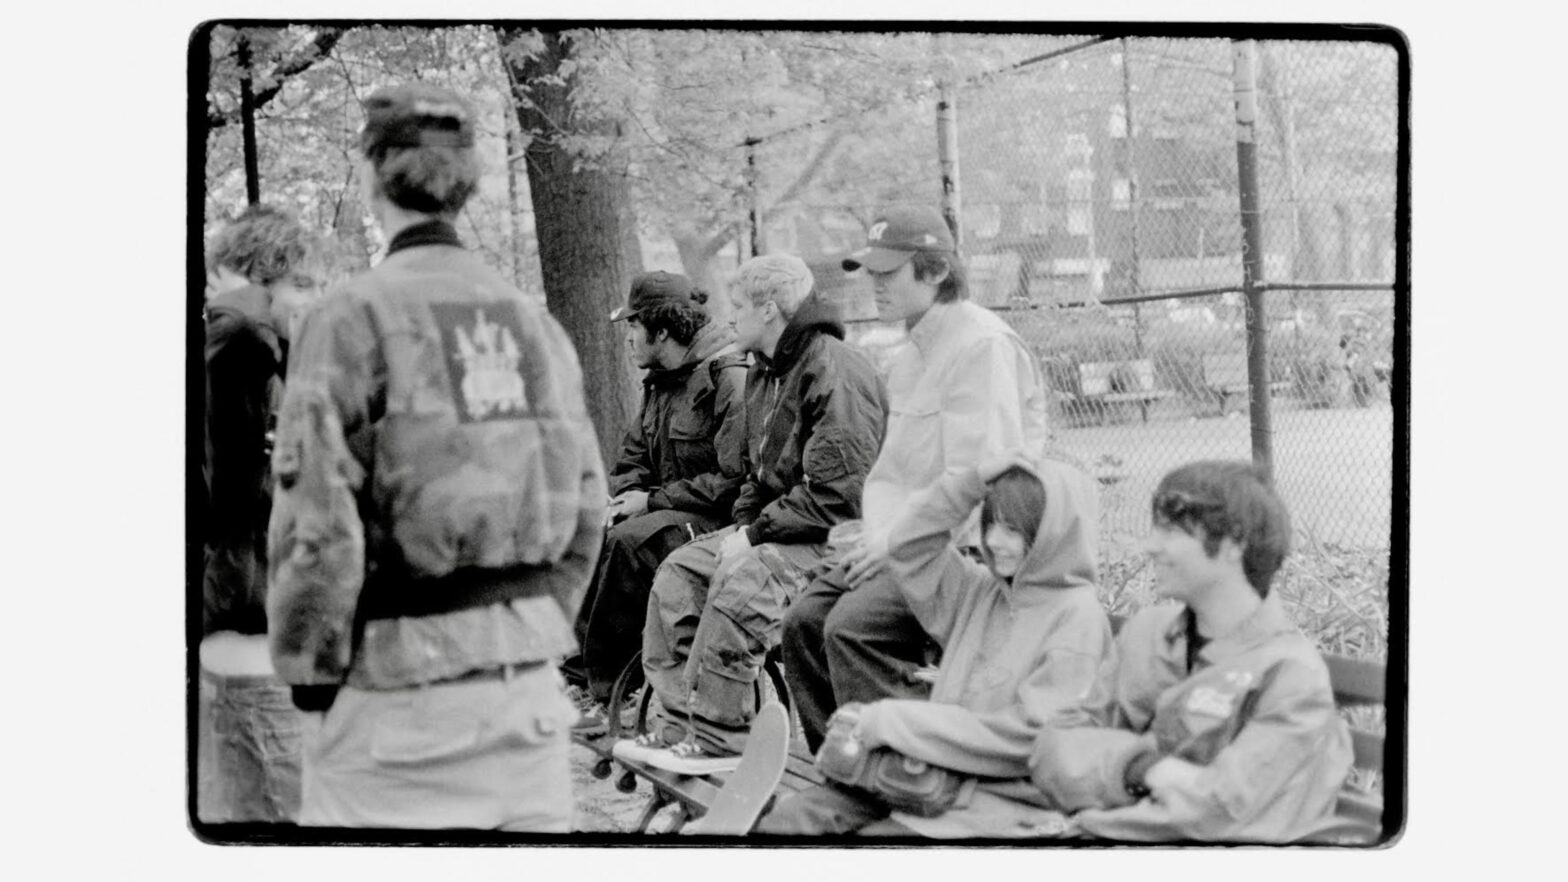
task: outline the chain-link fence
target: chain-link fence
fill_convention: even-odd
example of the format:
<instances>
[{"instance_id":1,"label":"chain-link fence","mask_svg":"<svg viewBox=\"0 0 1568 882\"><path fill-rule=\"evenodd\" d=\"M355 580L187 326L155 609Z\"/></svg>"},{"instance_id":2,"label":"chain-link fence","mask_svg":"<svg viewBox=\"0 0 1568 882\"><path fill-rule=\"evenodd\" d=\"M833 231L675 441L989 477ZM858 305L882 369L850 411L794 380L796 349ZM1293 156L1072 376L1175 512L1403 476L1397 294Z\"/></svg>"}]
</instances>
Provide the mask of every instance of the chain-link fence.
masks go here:
<instances>
[{"instance_id":1,"label":"chain-link fence","mask_svg":"<svg viewBox=\"0 0 1568 882\"><path fill-rule=\"evenodd\" d=\"M1250 458L1254 445L1238 166L1235 50L1232 40L1041 37L1031 60L945 92L956 129L956 179L951 193L974 301L1001 312L1034 350L1050 385L1057 442L1095 468L1106 490L1104 525L1111 559L1130 549L1148 529L1148 498L1160 475L1182 463L1205 458ZM1387 552L1391 524L1393 427L1388 385L1393 363L1393 274L1398 102L1395 51L1384 44L1311 41L1256 43L1258 193L1262 254L1258 264L1270 421L1265 423L1275 479L1292 510L1300 541ZM859 243L875 209L893 203L936 204L944 198L931 102L879 107L856 122L883 147L860 154L850 169L881 201L850 205L834 202L832 180L824 177L762 231L767 250L789 250L809 258L825 292L843 301L857 338L883 358L901 337L900 329L877 323L865 279L839 271L836 258ZM823 131L793 133L756 146L757 167L794 167L834 136Z\"/></svg>"}]
</instances>

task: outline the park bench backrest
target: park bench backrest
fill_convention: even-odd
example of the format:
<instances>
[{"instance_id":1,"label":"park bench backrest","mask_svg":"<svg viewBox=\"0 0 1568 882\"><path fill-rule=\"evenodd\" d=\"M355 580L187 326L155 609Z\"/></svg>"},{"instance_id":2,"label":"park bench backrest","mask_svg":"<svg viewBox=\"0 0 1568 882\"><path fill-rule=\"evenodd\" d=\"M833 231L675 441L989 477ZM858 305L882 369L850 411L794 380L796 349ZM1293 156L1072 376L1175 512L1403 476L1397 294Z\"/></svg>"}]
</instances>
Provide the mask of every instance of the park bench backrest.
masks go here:
<instances>
[{"instance_id":1,"label":"park bench backrest","mask_svg":"<svg viewBox=\"0 0 1568 882\"><path fill-rule=\"evenodd\" d=\"M1203 374L1206 384L1211 387L1246 386L1249 380L1247 357L1245 353L1221 353L1203 355Z\"/></svg>"}]
</instances>

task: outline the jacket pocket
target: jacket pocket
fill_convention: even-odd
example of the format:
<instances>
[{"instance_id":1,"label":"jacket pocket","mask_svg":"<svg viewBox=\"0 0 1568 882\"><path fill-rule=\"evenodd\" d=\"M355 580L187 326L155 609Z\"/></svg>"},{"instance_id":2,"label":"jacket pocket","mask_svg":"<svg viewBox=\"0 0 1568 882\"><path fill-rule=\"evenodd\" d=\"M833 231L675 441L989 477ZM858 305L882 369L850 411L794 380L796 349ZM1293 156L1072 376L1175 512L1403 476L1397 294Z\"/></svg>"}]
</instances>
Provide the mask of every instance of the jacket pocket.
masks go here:
<instances>
[{"instance_id":1,"label":"jacket pocket","mask_svg":"<svg viewBox=\"0 0 1568 882\"><path fill-rule=\"evenodd\" d=\"M678 475L662 475L665 481L688 478L701 474L718 471L718 464L714 444L713 431L708 420L699 413L688 411L675 414L670 421L669 438Z\"/></svg>"}]
</instances>

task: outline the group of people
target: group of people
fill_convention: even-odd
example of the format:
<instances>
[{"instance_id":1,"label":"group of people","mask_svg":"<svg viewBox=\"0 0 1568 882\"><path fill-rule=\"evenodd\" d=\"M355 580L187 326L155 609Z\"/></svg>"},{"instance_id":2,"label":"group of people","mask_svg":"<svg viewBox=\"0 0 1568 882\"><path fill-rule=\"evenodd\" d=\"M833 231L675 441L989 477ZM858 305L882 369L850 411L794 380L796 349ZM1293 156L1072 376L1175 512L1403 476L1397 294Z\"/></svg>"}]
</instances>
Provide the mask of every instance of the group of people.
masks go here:
<instances>
[{"instance_id":1,"label":"group of people","mask_svg":"<svg viewBox=\"0 0 1568 882\"><path fill-rule=\"evenodd\" d=\"M209 277L232 286L208 301L208 489L227 523L209 539L203 626L265 634L276 675L316 724L303 749L301 825L568 831L571 821L568 733L602 734L611 684L637 660L657 712L646 732L613 745L615 755L689 775L733 769L744 749L764 657L777 647L808 747L826 754L851 739L858 749L911 759L975 784L949 811L985 814L996 791L1064 813L1085 833L1123 839L1295 840L1329 819L1352 756L1322 662L1268 588L1289 547L1289 518L1266 478L1246 463L1198 462L1167 474L1154 495L1150 551L1161 595L1178 602L1141 610L1115 636L1097 597L1097 482L1048 443L1045 384L1030 351L1006 322L968 300L963 266L945 219L928 207L884 210L844 269L866 271L881 319L904 324L908 338L884 376L855 345L803 261L787 254L758 255L738 268L726 326L713 320L707 294L676 273L642 273L608 321L625 324L627 349L644 374L642 407L608 471L600 461L575 350L540 298L524 295L462 247L451 221L477 184L472 111L460 96L420 83L381 90L368 99L361 143L367 198L390 243L381 263L304 308L309 252L276 233L287 217L255 209L228 227L209 254ZM847 833L883 817L900 804L869 784L832 781L780 800L757 829L770 834ZM270 400L279 401L270 454L264 444Z\"/></svg>"}]
</instances>

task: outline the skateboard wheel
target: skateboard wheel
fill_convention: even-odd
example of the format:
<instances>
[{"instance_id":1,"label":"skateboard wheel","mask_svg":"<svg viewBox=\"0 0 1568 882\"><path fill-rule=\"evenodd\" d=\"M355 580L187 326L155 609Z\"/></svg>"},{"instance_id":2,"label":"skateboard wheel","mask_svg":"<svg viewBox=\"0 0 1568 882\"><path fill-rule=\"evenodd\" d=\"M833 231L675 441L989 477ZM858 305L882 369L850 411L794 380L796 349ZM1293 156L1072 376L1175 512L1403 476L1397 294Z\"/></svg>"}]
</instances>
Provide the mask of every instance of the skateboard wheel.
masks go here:
<instances>
[{"instance_id":1,"label":"skateboard wheel","mask_svg":"<svg viewBox=\"0 0 1568 882\"><path fill-rule=\"evenodd\" d=\"M611 774L614 766L609 758L602 758L595 763L591 771L594 778L600 780L607 779Z\"/></svg>"},{"instance_id":2,"label":"skateboard wheel","mask_svg":"<svg viewBox=\"0 0 1568 882\"><path fill-rule=\"evenodd\" d=\"M617 790L624 793L631 793L635 791L637 786L637 781L634 773L627 771L622 774L615 784Z\"/></svg>"}]
</instances>

